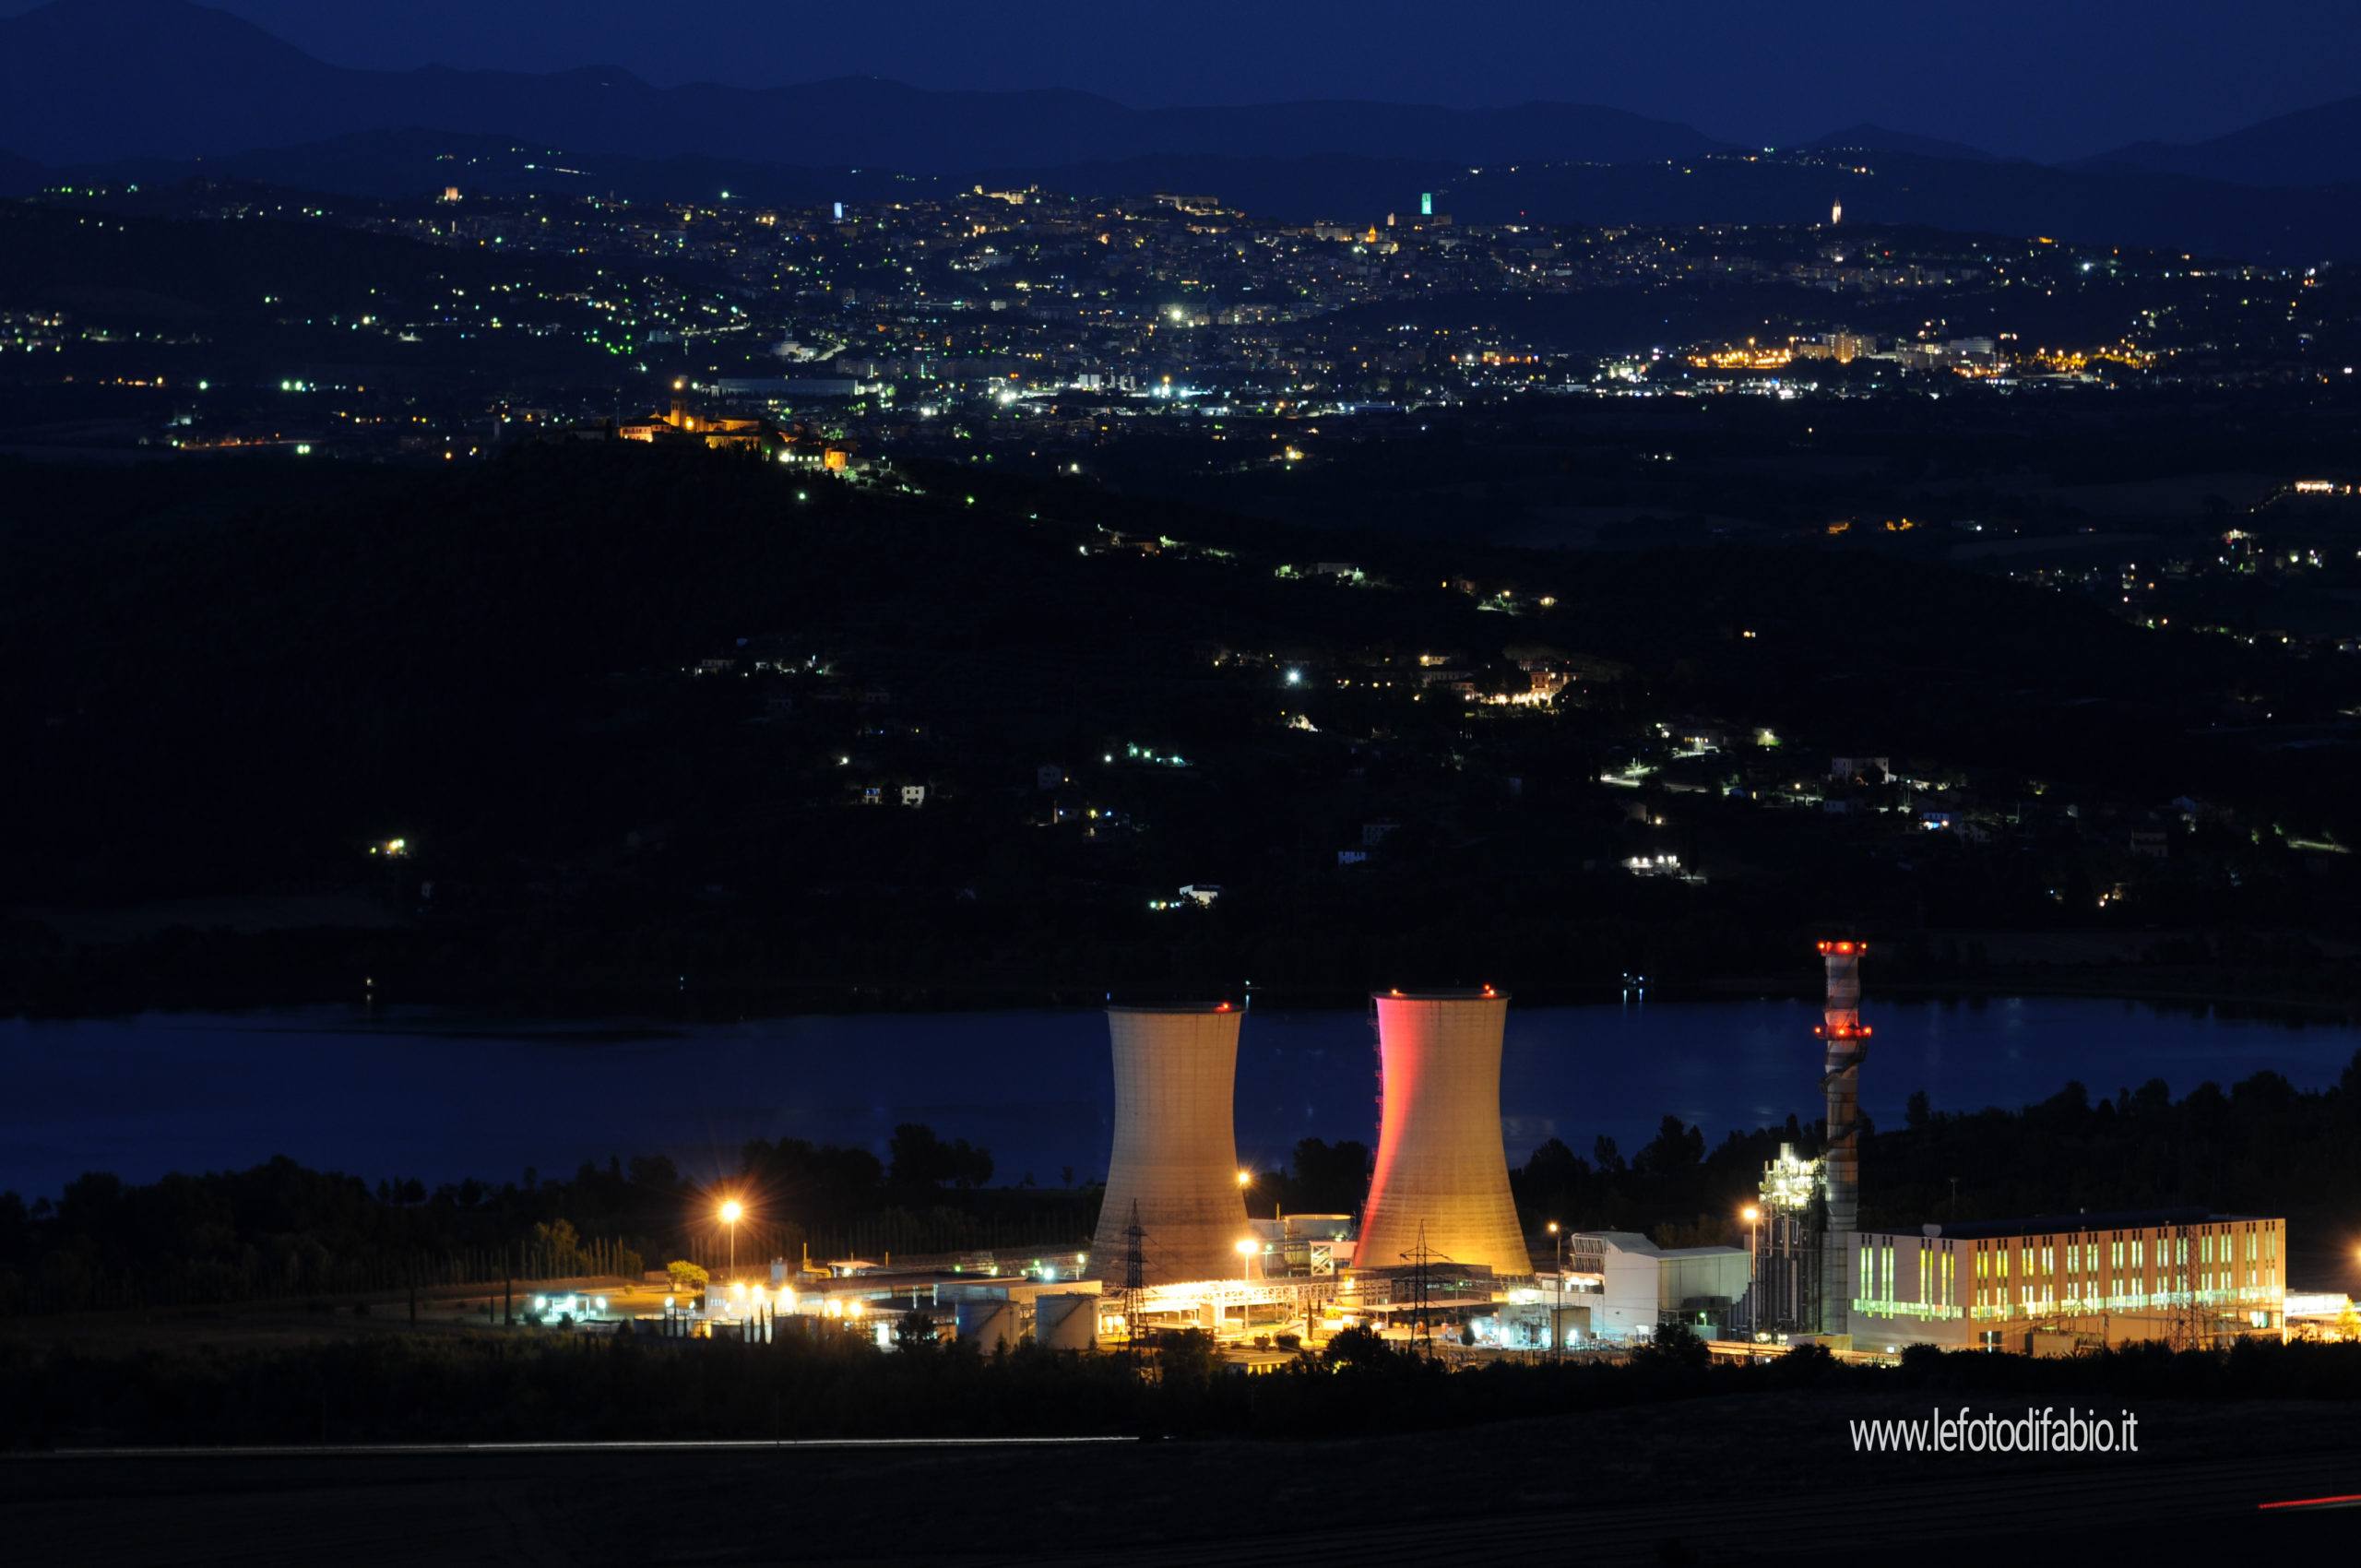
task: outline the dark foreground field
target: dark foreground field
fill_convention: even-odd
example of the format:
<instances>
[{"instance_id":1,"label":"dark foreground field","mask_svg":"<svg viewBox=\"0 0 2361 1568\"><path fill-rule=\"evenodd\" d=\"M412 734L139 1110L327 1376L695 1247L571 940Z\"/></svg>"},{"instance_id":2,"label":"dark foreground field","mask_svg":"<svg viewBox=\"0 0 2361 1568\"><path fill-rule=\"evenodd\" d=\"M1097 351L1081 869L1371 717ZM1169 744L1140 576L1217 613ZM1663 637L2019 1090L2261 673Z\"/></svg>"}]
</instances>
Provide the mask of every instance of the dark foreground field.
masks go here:
<instances>
[{"instance_id":1,"label":"dark foreground field","mask_svg":"<svg viewBox=\"0 0 2361 1568\"><path fill-rule=\"evenodd\" d=\"M1907 1459L1851 1454L1848 1419L1924 1411L1917 1397L1795 1395L1714 1400L1424 1433L1300 1443L1122 1441L1073 1445L386 1451L328 1449L182 1455L15 1456L0 1461L0 1505L17 1562L267 1565L774 1563L1311 1563L1776 1562L1896 1548L1916 1562L1986 1561L2011 1546L2041 1561L2119 1561L2129 1541L2183 1562L2217 1548L2248 1562L2327 1552L2350 1536L2349 1509L2262 1510L2264 1503L2361 1493L2361 1455L2346 1408L2333 1405L2144 1402L2138 1458Z\"/></svg>"}]
</instances>

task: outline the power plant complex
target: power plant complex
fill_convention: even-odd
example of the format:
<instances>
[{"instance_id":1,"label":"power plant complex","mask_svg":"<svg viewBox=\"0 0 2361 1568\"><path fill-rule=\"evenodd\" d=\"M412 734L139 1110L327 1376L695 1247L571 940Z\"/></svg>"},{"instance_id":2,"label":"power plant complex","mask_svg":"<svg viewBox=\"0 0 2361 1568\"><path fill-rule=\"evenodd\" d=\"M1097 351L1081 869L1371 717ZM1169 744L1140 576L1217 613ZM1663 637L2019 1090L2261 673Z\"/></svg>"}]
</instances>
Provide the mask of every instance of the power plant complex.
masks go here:
<instances>
[{"instance_id":1,"label":"power plant complex","mask_svg":"<svg viewBox=\"0 0 2361 1568\"><path fill-rule=\"evenodd\" d=\"M1864 1227L1862 1076L1872 1032L1860 1016L1863 942L1847 936L1818 943L1825 978L1817 1087L1825 1111L1815 1153L1783 1145L1741 1216L1745 1245L1666 1246L1636 1231L1551 1231L1537 1260L1512 1193L1500 1103L1508 997L1492 989L1378 992L1370 999L1381 1084L1379 1126L1359 1214L1248 1216L1233 1108L1245 1007L1227 1001L1108 1007L1114 1094L1113 1135L1102 1207L1088 1253L1035 1261L1035 1271L849 1267L800 1289L797 1310L875 1314L897 1302L952 1311L959 1335L991 1345L1115 1346L1179 1327L1214 1332L1245 1371L1291 1361L1299 1346L1355 1324L1476 1352L1616 1348L1686 1324L1724 1357L1759 1357L1813 1343L1847 1357L1889 1358L1909 1344L2055 1354L2144 1338L2193 1346L2285 1331L2284 1221L2189 1210Z\"/></svg>"}]
</instances>

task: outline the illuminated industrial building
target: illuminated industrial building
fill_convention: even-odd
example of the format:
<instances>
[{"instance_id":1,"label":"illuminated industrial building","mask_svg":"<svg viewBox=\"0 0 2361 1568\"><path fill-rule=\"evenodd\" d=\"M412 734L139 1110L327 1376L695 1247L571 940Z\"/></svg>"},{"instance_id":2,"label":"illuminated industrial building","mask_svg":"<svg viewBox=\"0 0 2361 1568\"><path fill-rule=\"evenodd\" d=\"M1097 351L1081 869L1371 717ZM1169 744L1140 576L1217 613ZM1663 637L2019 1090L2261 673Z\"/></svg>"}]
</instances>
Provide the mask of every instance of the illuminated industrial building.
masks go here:
<instances>
[{"instance_id":1,"label":"illuminated industrial building","mask_svg":"<svg viewBox=\"0 0 2361 1568\"><path fill-rule=\"evenodd\" d=\"M1756 1206L1749 1210L1750 1272L1742 1320L1752 1338L1783 1342L1819 1336L1856 1351L1880 1353L1915 1343L2048 1355L2154 1339L2183 1348L2217 1346L2233 1337L2285 1334L2284 1220L2177 1209L1923 1225L1916 1231L1859 1231L1859 1073L1871 1030L1859 1022L1859 964L1866 944L1839 939L1819 943L1827 975L1821 1080L1827 1116L1825 1146L1819 1159L1804 1160L1786 1145L1766 1169Z\"/></svg>"},{"instance_id":2,"label":"illuminated industrial building","mask_svg":"<svg viewBox=\"0 0 2361 1568\"><path fill-rule=\"evenodd\" d=\"M2153 1339L2185 1348L2213 1348L2238 1336L2283 1335L2286 1321L2284 1219L2215 1215L2201 1209L2174 1209L1959 1224L1927 1224L1916 1232L1863 1232L1844 1250L1856 1348L1876 1349L1916 1343L2047 1355Z\"/></svg>"},{"instance_id":3,"label":"illuminated industrial building","mask_svg":"<svg viewBox=\"0 0 2361 1568\"><path fill-rule=\"evenodd\" d=\"M1375 996L1382 1087L1382 1128L1355 1260L1359 1269L1394 1268L1425 1256L1522 1277L1533 1272L1508 1182L1500 1107L1501 1062L1508 998L1487 987L1476 992L1381 992Z\"/></svg>"},{"instance_id":4,"label":"illuminated industrial building","mask_svg":"<svg viewBox=\"0 0 2361 1568\"><path fill-rule=\"evenodd\" d=\"M1589 1336L1612 1342L1645 1341L1664 1324L1684 1322L1707 1337L1718 1337L1748 1289L1750 1258L1746 1249L1726 1245L1665 1249L1643 1234L1619 1231L1578 1232L1568 1238L1569 1264L1562 1298L1560 1332L1569 1345Z\"/></svg>"}]
</instances>

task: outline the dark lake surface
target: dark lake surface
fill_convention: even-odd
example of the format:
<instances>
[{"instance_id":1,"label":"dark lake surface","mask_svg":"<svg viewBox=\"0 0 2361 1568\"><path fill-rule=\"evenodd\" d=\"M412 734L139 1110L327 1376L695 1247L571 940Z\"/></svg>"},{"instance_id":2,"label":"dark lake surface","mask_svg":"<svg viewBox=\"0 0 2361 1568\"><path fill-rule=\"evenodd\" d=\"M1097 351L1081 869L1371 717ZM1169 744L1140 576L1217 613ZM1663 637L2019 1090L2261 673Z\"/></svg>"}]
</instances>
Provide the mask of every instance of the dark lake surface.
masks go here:
<instances>
[{"instance_id":1,"label":"dark lake surface","mask_svg":"<svg viewBox=\"0 0 2361 1568\"><path fill-rule=\"evenodd\" d=\"M917 1120L991 1150L998 1182L1103 1177L1111 1124L1111 1072L1104 1017L1095 1011L821 1016L719 1023L528 1024L448 1013L316 1010L61 1022L0 1021L0 1187L45 1195L88 1169L145 1182L170 1171L244 1167L283 1153L313 1167L440 1181L569 1174L583 1161L666 1152L693 1176L721 1174L747 1138L790 1136L884 1148L893 1125ZM2140 1004L2051 998L1897 1004L1869 1000L1864 1015L1876 1029L1862 1082L1865 1105L1878 1124L1897 1123L1914 1089L1950 1111L2037 1101L2079 1078L2095 1099L2161 1076L2177 1097L2206 1079L2226 1085L2267 1068L2308 1089L2332 1083L2361 1044L2361 1030L2157 1010ZM1503 1064L1502 1124L1513 1162L1554 1134L1585 1154L1602 1132L1631 1152L1670 1111L1718 1140L1726 1130L1818 1115L1818 1008L1792 1001L1511 1009ZM1378 1086L1372 1032L1363 1014L1254 1012L1244 1021L1236 1098L1240 1159L1275 1166L1302 1136L1373 1139Z\"/></svg>"}]
</instances>

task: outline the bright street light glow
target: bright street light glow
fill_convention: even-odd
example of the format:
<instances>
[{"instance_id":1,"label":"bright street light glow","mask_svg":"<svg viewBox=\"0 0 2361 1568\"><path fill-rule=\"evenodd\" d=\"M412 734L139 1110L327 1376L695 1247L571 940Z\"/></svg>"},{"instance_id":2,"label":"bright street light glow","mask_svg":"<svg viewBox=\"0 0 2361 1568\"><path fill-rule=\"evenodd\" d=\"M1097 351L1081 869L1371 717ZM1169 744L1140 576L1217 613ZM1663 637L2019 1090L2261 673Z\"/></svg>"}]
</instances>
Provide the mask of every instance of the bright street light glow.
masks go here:
<instances>
[{"instance_id":1,"label":"bright street light glow","mask_svg":"<svg viewBox=\"0 0 2361 1568\"><path fill-rule=\"evenodd\" d=\"M733 1200L725 1203L721 1207L720 1216L724 1222L733 1224L742 1217L742 1209L740 1204Z\"/></svg>"}]
</instances>

